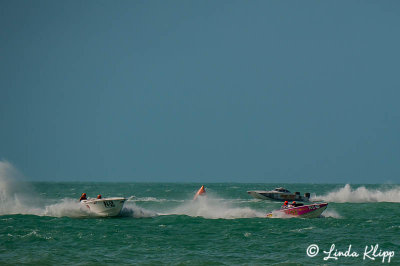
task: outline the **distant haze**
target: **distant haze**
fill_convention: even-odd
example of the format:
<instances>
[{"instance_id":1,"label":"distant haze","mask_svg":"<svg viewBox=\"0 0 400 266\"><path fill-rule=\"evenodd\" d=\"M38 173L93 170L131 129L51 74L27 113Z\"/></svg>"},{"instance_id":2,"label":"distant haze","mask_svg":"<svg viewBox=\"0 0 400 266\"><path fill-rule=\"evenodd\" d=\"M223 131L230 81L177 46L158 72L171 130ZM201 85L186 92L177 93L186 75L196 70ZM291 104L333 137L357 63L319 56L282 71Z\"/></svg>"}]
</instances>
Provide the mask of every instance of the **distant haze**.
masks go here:
<instances>
[{"instance_id":1,"label":"distant haze","mask_svg":"<svg viewBox=\"0 0 400 266\"><path fill-rule=\"evenodd\" d=\"M0 159L6 164L10 163L31 180L68 181L245 182L400 183L400 52L400 1L394 1L163 1L18 1L2 0L0 6Z\"/></svg>"}]
</instances>

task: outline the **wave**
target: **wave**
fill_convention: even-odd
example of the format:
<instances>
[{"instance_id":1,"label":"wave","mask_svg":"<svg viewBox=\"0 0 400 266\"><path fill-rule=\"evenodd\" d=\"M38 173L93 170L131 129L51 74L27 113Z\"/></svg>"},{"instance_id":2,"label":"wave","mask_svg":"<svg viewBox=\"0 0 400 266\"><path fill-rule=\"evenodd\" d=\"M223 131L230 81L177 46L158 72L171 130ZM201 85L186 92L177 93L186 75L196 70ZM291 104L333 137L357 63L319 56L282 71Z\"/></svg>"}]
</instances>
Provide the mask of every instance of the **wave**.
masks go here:
<instances>
[{"instance_id":1,"label":"wave","mask_svg":"<svg viewBox=\"0 0 400 266\"><path fill-rule=\"evenodd\" d=\"M321 216L326 218L331 217L329 218L334 218L338 219L343 217L339 214L339 213L332 209L327 209L329 210L325 210L321 215Z\"/></svg>"},{"instance_id":2,"label":"wave","mask_svg":"<svg viewBox=\"0 0 400 266\"><path fill-rule=\"evenodd\" d=\"M358 203L381 202L400 202L400 187L393 188L387 189L368 189L363 186L353 189L348 183L344 187L321 196L313 196L311 200L314 201L321 201L343 203L347 202L354 203Z\"/></svg>"}]
</instances>

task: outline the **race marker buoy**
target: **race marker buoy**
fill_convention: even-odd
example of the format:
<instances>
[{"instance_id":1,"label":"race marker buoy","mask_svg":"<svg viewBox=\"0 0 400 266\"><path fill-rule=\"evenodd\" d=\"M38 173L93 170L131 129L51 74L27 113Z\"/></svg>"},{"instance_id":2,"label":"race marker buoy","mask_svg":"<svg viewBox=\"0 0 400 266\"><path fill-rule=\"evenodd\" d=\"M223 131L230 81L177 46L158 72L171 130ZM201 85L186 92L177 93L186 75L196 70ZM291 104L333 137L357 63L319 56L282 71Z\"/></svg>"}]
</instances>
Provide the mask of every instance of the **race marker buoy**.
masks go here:
<instances>
[{"instance_id":1,"label":"race marker buoy","mask_svg":"<svg viewBox=\"0 0 400 266\"><path fill-rule=\"evenodd\" d=\"M198 196L205 196L206 192L203 184L199 190L198 190L193 199L194 200L196 200Z\"/></svg>"}]
</instances>

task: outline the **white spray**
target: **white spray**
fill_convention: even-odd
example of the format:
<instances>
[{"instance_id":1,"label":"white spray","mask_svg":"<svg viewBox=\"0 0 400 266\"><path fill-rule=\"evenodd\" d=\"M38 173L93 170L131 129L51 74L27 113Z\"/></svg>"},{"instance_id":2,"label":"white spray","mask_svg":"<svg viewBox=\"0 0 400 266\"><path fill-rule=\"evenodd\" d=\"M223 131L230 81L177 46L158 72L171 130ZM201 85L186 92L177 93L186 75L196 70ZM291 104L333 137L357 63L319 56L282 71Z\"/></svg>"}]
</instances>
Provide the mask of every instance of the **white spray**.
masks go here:
<instances>
[{"instance_id":1,"label":"white spray","mask_svg":"<svg viewBox=\"0 0 400 266\"><path fill-rule=\"evenodd\" d=\"M59 217L63 216L76 217L83 217L88 216L88 212L79 204L76 199L64 199L60 202L55 204L49 204L35 192L32 186L28 182L24 181L23 175L8 161L0 161L0 215L17 214L26 214L44 216L52 216Z\"/></svg>"},{"instance_id":2,"label":"white spray","mask_svg":"<svg viewBox=\"0 0 400 266\"><path fill-rule=\"evenodd\" d=\"M347 183L343 188L330 192L325 195L312 197L313 201L322 201L342 203L347 202L353 203L376 202L400 202L400 187L396 187L388 189L368 189L363 186L354 189Z\"/></svg>"},{"instance_id":3,"label":"white spray","mask_svg":"<svg viewBox=\"0 0 400 266\"><path fill-rule=\"evenodd\" d=\"M186 215L194 217L202 217L210 219L227 219L244 218L265 217L265 213L254 210L248 207L234 207L228 202L221 199L213 198L209 194L205 197L199 197L195 200L187 202L176 208L164 214L167 215L175 214L180 215Z\"/></svg>"},{"instance_id":4,"label":"white spray","mask_svg":"<svg viewBox=\"0 0 400 266\"><path fill-rule=\"evenodd\" d=\"M37 207L39 203L38 198L35 193L32 187L28 183L23 181L23 176L12 164L7 161L0 161L0 214L36 214L40 211Z\"/></svg>"}]
</instances>

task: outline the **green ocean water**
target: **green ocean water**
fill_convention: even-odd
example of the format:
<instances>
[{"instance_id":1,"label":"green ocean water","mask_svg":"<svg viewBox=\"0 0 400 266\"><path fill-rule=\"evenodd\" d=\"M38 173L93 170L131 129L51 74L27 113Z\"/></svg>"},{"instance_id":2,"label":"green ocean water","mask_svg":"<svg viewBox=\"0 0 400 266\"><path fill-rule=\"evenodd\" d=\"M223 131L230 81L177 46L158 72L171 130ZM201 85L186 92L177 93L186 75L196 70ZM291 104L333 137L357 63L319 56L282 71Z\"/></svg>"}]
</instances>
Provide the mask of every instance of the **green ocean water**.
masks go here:
<instances>
[{"instance_id":1,"label":"green ocean water","mask_svg":"<svg viewBox=\"0 0 400 266\"><path fill-rule=\"evenodd\" d=\"M382 254L394 252L390 265L400 265L400 185L296 184L261 184L215 183L205 184L208 196L192 202L193 195L202 184L182 183L26 183L2 183L0 189L0 265L28 264L33 265L101 265L105 264L152 265L160 264L199 265L321 265L326 264L349 265L378 265L388 263L388 256L383 263ZM272 189L278 186L283 186L292 191L311 192L313 200L326 201L329 205L322 218L311 219L266 219L265 214L280 207L281 203L253 199L245 191ZM120 216L111 218L93 218L81 214L78 198L83 191L91 198L100 193L105 197L121 196L129 198ZM345 252L350 248L351 253L358 253L358 257L342 256L325 260L333 243L337 252ZM318 245L319 253L312 257L307 255L308 247L313 244ZM371 245L378 245L375 255L371 252L367 253L369 257L363 258L366 247L369 252Z\"/></svg>"}]
</instances>

